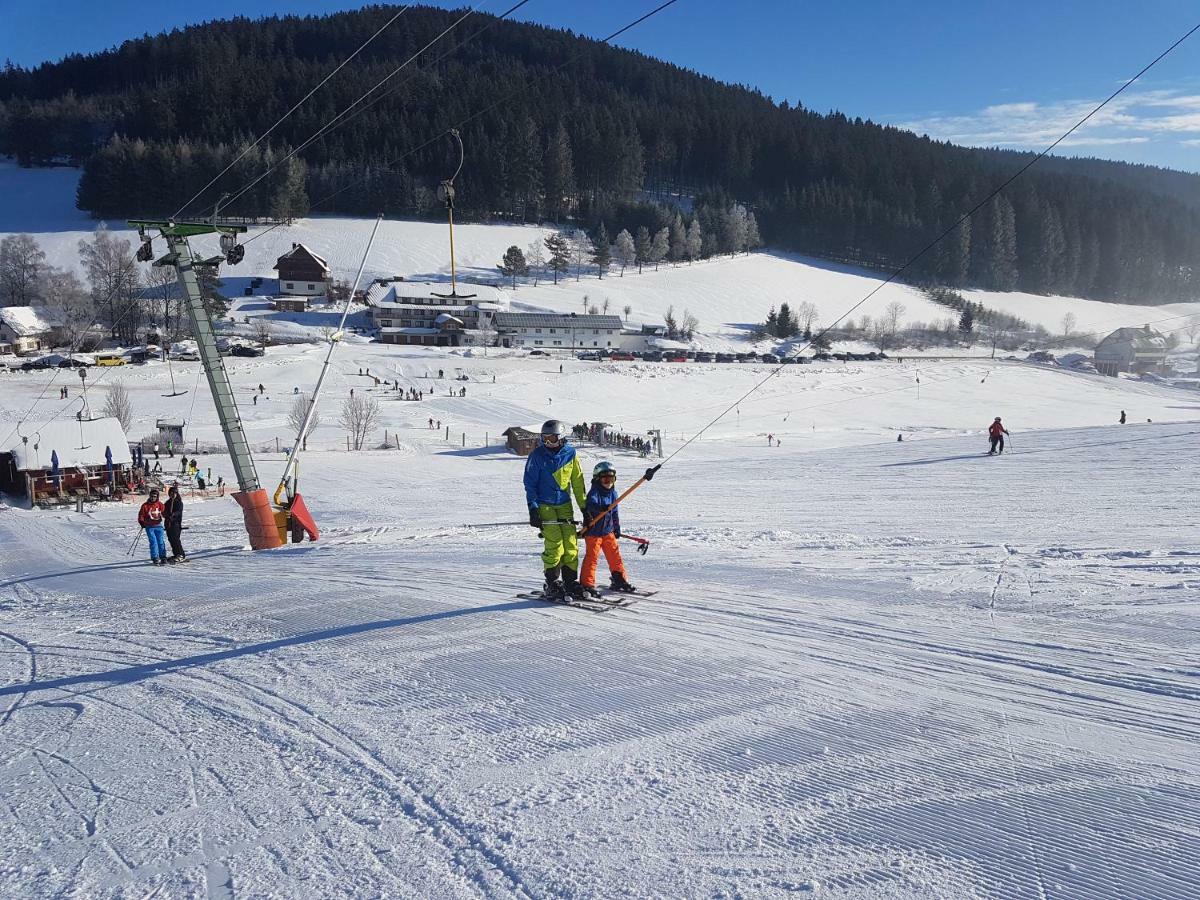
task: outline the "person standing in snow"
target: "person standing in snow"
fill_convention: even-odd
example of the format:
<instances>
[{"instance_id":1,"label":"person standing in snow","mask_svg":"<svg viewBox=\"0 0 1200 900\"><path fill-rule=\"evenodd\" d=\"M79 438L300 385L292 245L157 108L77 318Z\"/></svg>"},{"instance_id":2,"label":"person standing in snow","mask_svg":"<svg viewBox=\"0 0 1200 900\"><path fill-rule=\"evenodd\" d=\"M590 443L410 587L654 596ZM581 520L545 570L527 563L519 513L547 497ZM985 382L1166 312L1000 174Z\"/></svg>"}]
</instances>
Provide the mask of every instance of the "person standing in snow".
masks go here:
<instances>
[{"instance_id":1,"label":"person standing in snow","mask_svg":"<svg viewBox=\"0 0 1200 900\"><path fill-rule=\"evenodd\" d=\"M587 495L584 510L584 524L592 523L584 532L586 551L579 579L586 592L594 589L599 556L603 552L610 571L610 583L612 590L629 593L636 589L626 580L625 568L618 544L621 534L619 510L615 505L619 496L616 487L616 469L609 461L603 461L594 466L591 487Z\"/></svg>"},{"instance_id":2,"label":"person standing in snow","mask_svg":"<svg viewBox=\"0 0 1200 900\"><path fill-rule=\"evenodd\" d=\"M1121 410L1119 419L1119 423L1123 425L1126 424L1127 417L1126 416L1126 412L1123 410Z\"/></svg>"},{"instance_id":3,"label":"person standing in snow","mask_svg":"<svg viewBox=\"0 0 1200 900\"><path fill-rule=\"evenodd\" d=\"M1002 426L1001 417L996 417L988 430L990 445L989 455L993 455L1002 454L1004 449L1004 436L1010 433Z\"/></svg>"},{"instance_id":4,"label":"person standing in snow","mask_svg":"<svg viewBox=\"0 0 1200 900\"><path fill-rule=\"evenodd\" d=\"M159 500L159 490L153 487L149 492L148 498L139 509L138 518L139 525L145 529L149 543L152 565L166 565L166 544L164 526L164 506Z\"/></svg>"},{"instance_id":5,"label":"person standing in snow","mask_svg":"<svg viewBox=\"0 0 1200 900\"><path fill-rule=\"evenodd\" d=\"M558 420L548 420L542 425L540 442L527 459L523 479L531 527L540 529L544 542L542 557L545 580L544 594L549 599L561 599L567 595L582 600L585 595L577 577L578 557L578 543L573 521L572 494L581 511L586 506L586 492L582 472L574 448L566 441L567 427Z\"/></svg>"},{"instance_id":6,"label":"person standing in snow","mask_svg":"<svg viewBox=\"0 0 1200 900\"><path fill-rule=\"evenodd\" d=\"M186 561L186 555L181 542L183 506L178 484L174 483L168 490L168 499L164 507L164 523L166 536L169 541L173 555L166 560L172 564Z\"/></svg>"}]
</instances>

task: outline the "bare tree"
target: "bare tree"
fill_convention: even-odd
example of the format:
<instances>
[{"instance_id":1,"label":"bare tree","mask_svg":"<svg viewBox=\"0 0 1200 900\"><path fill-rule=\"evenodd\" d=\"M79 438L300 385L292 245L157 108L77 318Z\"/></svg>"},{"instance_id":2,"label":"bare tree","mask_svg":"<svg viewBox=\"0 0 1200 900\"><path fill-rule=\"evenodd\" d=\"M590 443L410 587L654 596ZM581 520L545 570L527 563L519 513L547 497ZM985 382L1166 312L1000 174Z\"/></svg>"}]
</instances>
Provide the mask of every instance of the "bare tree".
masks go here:
<instances>
[{"instance_id":1,"label":"bare tree","mask_svg":"<svg viewBox=\"0 0 1200 900\"><path fill-rule=\"evenodd\" d=\"M626 304L623 308L623 312L625 317L625 321L628 322L630 315L632 311L632 305Z\"/></svg>"},{"instance_id":2,"label":"bare tree","mask_svg":"<svg viewBox=\"0 0 1200 900\"><path fill-rule=\"evenodd\" d=\"M73 272L47 267L39 278L38 292L46 304L62 312L62 338L71 350L79 349L95 321L95 314L90 295L80 280Z\"/></svg>"},{"instance_id":3,"label":"bare tree","mask_svg":"<svg viewBox=\"0 0 1200 900\"><path fill-rule=\"evenodd\" d=\"M358 396L348 398L343 404L339 423L350 436L353 449L361 450L371 432L377 429L380 419L380 406L374 399Z\"/></svg>"},{"instance_id":4,"label":"bare tree","mask_svg":"<svg viewBox=\"0 0 1200 900\"><path fill-rule=\"evenodd\" d=\"M810 301L801 301L792 311L793 317L798 329L801 334L810 333L813 329L818 317L819 311L816 305Z\"/></svg>"},{"instance_id":5,"label":"bare tree","mask_svg":"<svg viewBox=\"0 0 1200 900\"><path fill-rule=\"evenodd\" d=\"M584 263L591 255L594 249L591 239L583 229L575 229L570 236L570 246L571 258L576 270L576 281L580 280L582 267Z\"/></svg>"},{"instance_id":6,"label":"bare tree","mask_svg":"<svg viewBox=\"0 0 1200 900\"><path fill-rule=\"evenodd\" d=\"M685 339L690 340L693 338L699 324L697 318L685 308L680 322L679 329L681 334Z\"/></svg>"},{"instance_id":7,"label":"bare tree","mask_svg":"<svg viewBox=\"0 0 1200 900\"><path fill-rule=\"evenodd\" d=\"M110 384L102 413L103 417L112 417L118 420L126 434L130 432L133 420L133 409L128 392L122 383L118 381Z\"/></svg>"},{"instance_id":8,"label":"bare tree","mask_svg":"<svg viewBox=\"0 0 1200 900\"><path fill-rule=\"evenodd\" d=\"M254 334L255 338L261 346L265 347L270 344L271 338L270 323L262 316L258 316L253 321Z\"/></svg>"},{"instance_id":9,"label":"bare tree","mask_svg":"<svg viewBox=\"0 0 1200 900\"><path fill-rule=\"evenodd\" d=\"M93 300L98 312L106 316L106 323L113 337L129 343L134 340L143 322L144 311L137 293L139 279L129 240L114 237L102 223L96 229L92 240L80 240L78 246L81 260L88 275Z\"/></svg>"},{"instance_id":10,"label":"bare tree","mask_svg":"<svg viewBox=\"0 0 1200 900\"><path fill-rule=\"evenodd\" d=\"M143 282L150 297L161 304L162 316L161 320L162 330L161 339L168 342L176 340L180 331L179 327L182 310L182 292L176 287L176 274L174 268L169 266L152 266L143 273Z\"/></svg>"},{"instance_id":11,"label":"bare tree","mask_svg":"<svg viewBox=\"0 0 1200 900\"><path fill-rule=\"evenodd\" d=\"M604 314L607 314L609 310L611 302L610 298L605 297L602 303L602 310Z\"/></svg>"},{"instance_id":12,"label":"bare tree","mask_svg":"<svg viewBox=\"0 0 1200 900\"><path fill-rule=\"evenodd\" d=\"M545 247L543 241L539 239L530 243L526 249L525 254L526 262L533 277L533 286L536 287L538 283L539 275L546 263Z\"/></svg>"},{"instance_id":13,"label":"bare tree","mask_svg":"<svg viewBox=\"0 0 1200 900\"><path fill-rule=\"evenodd\" d=\"M1077 321L1076 317L1072 312L1067 312L1062 318L1061 322L1063 337L1068 339L1076 325Z\"/></svg>"},{"instance_id":14,"label":"bare tree","mask_svg":"<svg viewBox=\"0 0 1200 900\"><path fill-rule=\"evenodd\" d=\"M304 426L304 421L309 412L310 407L313 407L313 399L307 395L302 395L295 398L289 411L288 420L289 425L296 433L302 444L302 449L307 450L307 437L321 422L319 410L314 408L306 430L301 435L301 430Z\"/></svg>"},{"instance_id":15,"label":"bare tree","mask_svg":"<svg viewBox=\"0 0 1200 900\"><path fill-rule=\"evenodd\" d=\"M45 266L45 254L33 237L27 234L15 234L0 240L0 306L28 306L35 300L39 277Z\"/></svg>"},{"instance_id":16,"label":"bare tree","mask_svg":"<svg viewBox=\"0 0 1200 900\"><path fill-rule=\"evenodd\" d=\"M906 308L900 301L893 301L885 307L883 315L877 324L877 342L881 349L886 349L895 346L900 329L900 324Z\"/></svg>"}]
</instances>

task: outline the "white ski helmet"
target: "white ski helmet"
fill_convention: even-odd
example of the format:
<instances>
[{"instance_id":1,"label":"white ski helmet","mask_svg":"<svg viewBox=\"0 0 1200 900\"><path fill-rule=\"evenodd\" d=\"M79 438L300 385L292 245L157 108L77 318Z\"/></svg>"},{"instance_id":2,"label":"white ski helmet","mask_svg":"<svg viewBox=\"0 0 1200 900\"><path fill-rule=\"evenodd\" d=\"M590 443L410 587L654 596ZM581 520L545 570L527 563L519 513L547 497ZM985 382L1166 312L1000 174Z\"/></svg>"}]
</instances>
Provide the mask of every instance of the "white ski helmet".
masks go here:
<instances>
[{"instance_id":1,"label":"white ski helmet","mask_svg":"<svg viewBox=\"0 0 1200 900\"><path fill-rule=\"evenodd\" d=\"M564 439L568 433L568 429L565 423L557 419L548 420L542 425L540 433L543 438L549 436L554 436L560 439Z\"/></svg>"}]
</instances>

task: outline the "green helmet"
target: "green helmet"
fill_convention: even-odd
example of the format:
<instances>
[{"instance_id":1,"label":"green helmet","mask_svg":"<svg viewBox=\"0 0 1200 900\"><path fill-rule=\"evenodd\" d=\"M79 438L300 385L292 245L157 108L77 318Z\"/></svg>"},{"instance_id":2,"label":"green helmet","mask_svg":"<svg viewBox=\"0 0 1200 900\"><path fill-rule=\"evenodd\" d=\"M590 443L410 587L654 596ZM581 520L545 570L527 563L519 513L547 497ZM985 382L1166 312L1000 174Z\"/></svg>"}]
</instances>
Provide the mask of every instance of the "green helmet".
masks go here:
<instances>
[{"instance_id":1,"label":"green helmet","mask_svg":"<svg viewBox=\"0 0 1200 900\"><path fill-rule=\"evenodd\" d=\"M617 474L615 466L607 461L601 461L594 467L592 475L593 479L597 479L606 474L610 474L615 478Z\"/></svg>"}]
</instances>

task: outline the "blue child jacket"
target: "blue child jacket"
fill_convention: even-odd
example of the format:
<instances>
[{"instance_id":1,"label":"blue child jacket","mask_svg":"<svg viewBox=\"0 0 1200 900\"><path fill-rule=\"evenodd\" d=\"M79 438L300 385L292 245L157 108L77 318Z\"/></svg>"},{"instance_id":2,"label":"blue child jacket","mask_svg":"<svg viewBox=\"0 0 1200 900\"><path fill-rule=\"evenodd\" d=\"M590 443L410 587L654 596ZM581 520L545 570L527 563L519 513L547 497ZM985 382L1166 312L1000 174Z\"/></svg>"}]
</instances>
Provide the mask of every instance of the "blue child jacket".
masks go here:
<instances>
[{"instance_id":1,"label":"blue child jacket","mask_svg":"<svg viewBox=\"0 0 1200 900\"><path fill-rule=\"evenodd\" d=\"M605 488L595 481L587 495L584 509L585 517L585 522L589 522L601 513L617 500L618 493L615 487ZM610 511L604 514L591 528L586 531L586 536L597 537L620 532L619 507L615 507Z\"/></svg>"}]
</instances>

